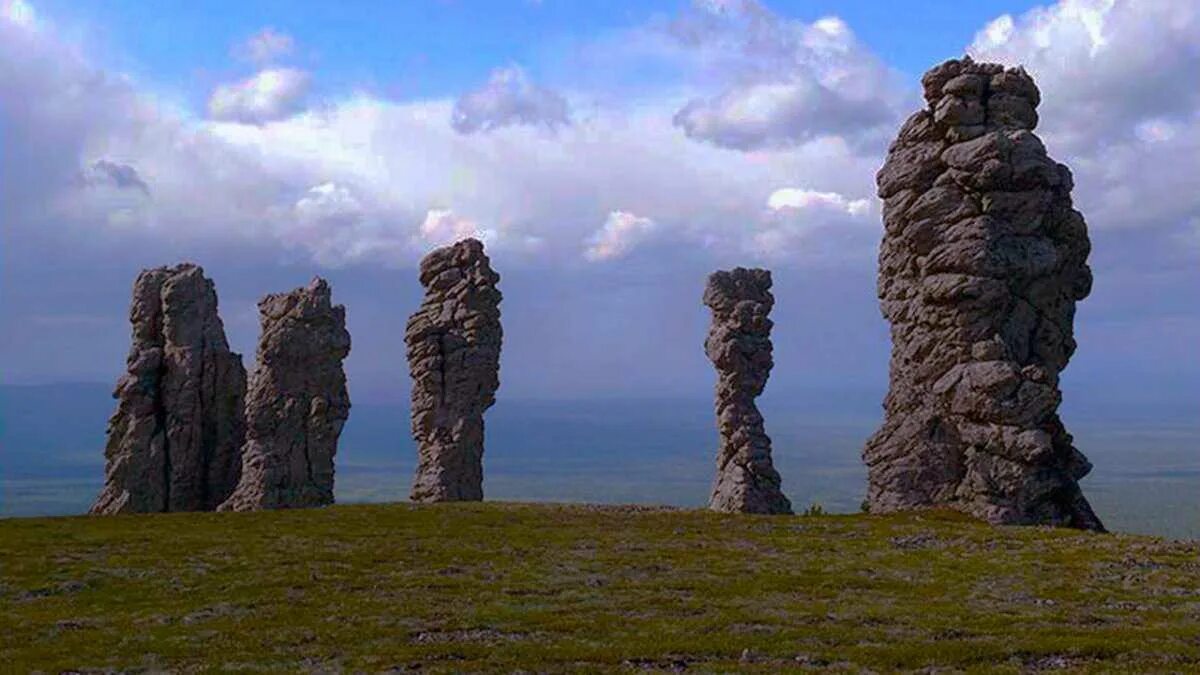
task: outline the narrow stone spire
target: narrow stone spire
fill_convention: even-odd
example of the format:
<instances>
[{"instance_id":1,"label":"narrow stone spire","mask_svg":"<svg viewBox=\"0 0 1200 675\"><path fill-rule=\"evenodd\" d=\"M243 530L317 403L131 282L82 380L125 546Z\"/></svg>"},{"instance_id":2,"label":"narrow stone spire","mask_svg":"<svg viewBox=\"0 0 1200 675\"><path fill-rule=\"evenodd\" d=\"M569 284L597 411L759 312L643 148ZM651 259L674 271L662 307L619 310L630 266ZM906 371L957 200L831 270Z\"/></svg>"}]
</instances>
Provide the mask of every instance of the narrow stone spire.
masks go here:
<instances>
[{"instance_id":1,"label":"narrow stone spire","mask_svg":"<svg viewBox=\"0 0 1200 675\"><path fill-rule=\"evenodd\" d=\"M499 384L499 365L502 337L499 306L502 296L497 287L499 275L493 271L481 241L469 239L432 251L420 264L420 281L426 291L421 307L409 318L405 336L412 380L412 432L419 454L411 495L412 501L423 502L482 500L483 492L484 412L493 405Z\"/></svg>"},{"instance_id":2,"label":"narrow stone spire","mask_svg":"<svg viewBox=\"0 0 1200 675\"><path fill-rule=\"evenodd\" d=\"M251 378L246 404L247 436L244 448L241 481L232 495L219 510L248 510L323 506L334 502L334 461L338 439L351 407L342 362L350 352L351 340L345 326L345 307L331 304L331 289L326 281L316 277L308 286L286 293L266 295L259 303L261 329L256 368Z\"/></svg>"},{"instance_id":3,"label":"narrow stone spire","mask_svg":"<svg viewBox=\"0 0 1200 675\"><path fill-rule=\"evenodd\" d=\"M791 504L781 489L781 478L771 462L771 440L765 432L763 419L755 403L765 386L773 365L770 335L773 323L768 317L775 301L771 293L772 278L768 270L738 268L728 271L719 271L709 276L703 298L704 304L712 310L712 323L705 344L705 352L718 371L715 400L720 442L716 474L709 506L716 511L773 514L791 514Z\"/></svg>"},{"instance_id":4,"label":"narrow stone spire","mask_svg":"<svg viewBox=\"0 0 1200 675\"><path fill-rule=\"evenodd\" d=\"M878 296L893 339L885 420L863 450L869 474L868 506L875 512L946 505L998 524L1044 524L1103 530L1077 483L1092 467L1076 448L1058 416L1060 374L1074 351L1073 322L1076 302L1089 295L1093 277L1086 261L1091 249L1083 217L1071 205L1072 176L1067 167L1050 159L1033 130L1038 121L1039 90L1025 71L963 59L947 61L926 73L922 80L927 107L911 116L901 129L877 178L885 229L879 256Z\"/></svg>"},{"instance_id":5,"label":"narrow stone spire","mask_svg":"<svg viewBox=\"0 0 1200 675\"><path fill-rule=\"evenodd\" d=\"M245 429L242 408L247 379L240 355L230 351L220 318L214 285L197 265L187 264L143 270L134 283L131 308L132 342L125 373L118 381L114 393L118 406L108 425L105 485L90 511L96 514L212 510L234 490L240 469L240 449Z\"/></svg>"}]
</instances>

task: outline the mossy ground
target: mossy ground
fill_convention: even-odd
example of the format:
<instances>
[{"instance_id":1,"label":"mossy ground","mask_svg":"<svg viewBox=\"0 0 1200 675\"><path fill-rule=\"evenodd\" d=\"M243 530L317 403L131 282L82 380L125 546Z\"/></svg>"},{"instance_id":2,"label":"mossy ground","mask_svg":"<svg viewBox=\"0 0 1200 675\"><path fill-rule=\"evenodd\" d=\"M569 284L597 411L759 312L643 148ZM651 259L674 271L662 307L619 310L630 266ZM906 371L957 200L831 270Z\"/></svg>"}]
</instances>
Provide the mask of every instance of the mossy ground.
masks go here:
<instances>
[{"instance_id":1,"label":"mossy ground","mask_svg":"<svg viewBox=\"0 0 1200 675\"><path fill-rule=\"evenodd\" d=\"M300 511L0 520L0 670L363 671L599 671L626 670L763 671L822 669L1023 671L1062 668L1085 671L1200 671L1200 546L1146 538L1030 528L996 528L938 512L889 516L754 517L679 510L487 503L428 506L357 505Z\"/></svg>"}]
</instances>

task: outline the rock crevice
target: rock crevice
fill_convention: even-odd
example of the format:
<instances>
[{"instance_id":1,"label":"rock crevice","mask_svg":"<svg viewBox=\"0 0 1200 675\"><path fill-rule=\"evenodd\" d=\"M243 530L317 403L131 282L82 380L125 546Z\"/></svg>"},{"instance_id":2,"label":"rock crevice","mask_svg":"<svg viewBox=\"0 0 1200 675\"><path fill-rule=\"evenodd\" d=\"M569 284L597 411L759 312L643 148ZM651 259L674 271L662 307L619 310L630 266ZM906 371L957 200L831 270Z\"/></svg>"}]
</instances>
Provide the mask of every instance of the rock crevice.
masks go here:
<instances>
[{"instance_id":1,"label":"rock crevice","mask_svg":"<svg viewBox=\"0 0 1200 675\"><path fill-rule=\"evenodd\" d=\"M876 178L886 228L879 256L878 296L893 339L885 420L863 450L869 473L868 503L873 512L946 505L1003 524L1048 524L1100 530L1102 526L1077 485L1092 467L1072 443L1056 412L1061 399L1057 378L1074 351L1073 321L1076 302L1089 295L1092 279L1086 260L1091 250L1083 217L1071 206L1072 175L1066 166L1051 160L1034 130L1041 94L1025 71L963 59L947 61L926 73L922 80L927 107L907 119Z\"/></svg>"},{"instance_id":2,"label":"rock crevice","mask_svg":"<svg viewBox=\"0 0 1200 675\"><path fill-rule=\"evenodd\" d=\"M319 277L306 286L287 293L266 295L259 303L261 330L255 371L251 377L246 403L247 430L240 484L219 510L247 510L325 506L334 502L334 460L339 436L351 408L342 362L350 352L351 340L345 325L345 307L332 304L330 286Z\"/></svg>"},{"instance_id":3,"label":"rock crevice","mask_svg":"<svg viewBox=\"0 0 1200 675\"><path fill-rule=\"evenodd\" d=\"M132 343L125 372L113 391L119 405L108 425L105 484L90 512L95 513L190 511L213 510L231 493L238 481L241 466L240 455L245 429L242 409L247 377L240 356L230 350L219 315L215 287L198 265L188 264L143 270L135 281L130 312Z\"/></svg>"},{"instance_id":4,"label":"rock crevice","mask_svg":"<svg viewBox=\"0 0 1200 675\"><path fill-rule=\"evenodd\" d=\"M412 434L418 450L418 463L410 497L416 502L464 501L483 499L484 412L493 405L499 384L499 363L502 339L499 304L503 297L497 287L499 276L492 268L481 241L469 239L433 251L421 261L419 279L426 292L421 306L408 320L405 337L412 381Z\"/></svg>"},{"instance_id":5,"label":"rock crevice","mask_svg":"<svg viewBox=\"0 0 1200 675\"><path fill-rule=\"evenodd\" d=\"M773 323L768 317L774 303L769 270L736 268L731 271L718 271L708 278L703 301L712 311L712 322L705 344L705 352L718 371L715 401L720 442L716 474L709 505L715 511L779 514L792 513L791 504L781 489L781 477L773 467L770 439L765 432L764 421L754 401L765 388L773 362L770 335Z\"/></svg>"}]
</instances>

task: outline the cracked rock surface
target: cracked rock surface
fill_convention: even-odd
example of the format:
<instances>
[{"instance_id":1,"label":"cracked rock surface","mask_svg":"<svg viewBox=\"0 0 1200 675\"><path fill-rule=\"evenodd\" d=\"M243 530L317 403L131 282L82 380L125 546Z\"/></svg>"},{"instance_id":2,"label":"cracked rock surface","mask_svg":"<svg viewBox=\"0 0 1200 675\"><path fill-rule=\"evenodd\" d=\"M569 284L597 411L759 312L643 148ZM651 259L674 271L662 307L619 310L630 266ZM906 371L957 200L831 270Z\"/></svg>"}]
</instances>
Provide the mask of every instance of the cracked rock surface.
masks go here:
<instances>
[{"instance_id":1,"label":"cracked rock surface","mask_svg":"<svg viewBox=\"0 0 1200 675\"><path fill-rule=\"evenodd\" d=\"M412 381L412 432L419 456L410 498L418 502L483 500L483 488L484 412L494 404L499 382L499 365L502 337L499 306L502 296L497 287L499 276L492 268L481 241L469 239L433 251L420 262L420 281L426 292L421 307L408 320L405 337Z\"/></svg>"},{"instance_id":2,"label":"cracked rock surface","mask_svg":"<svg viewBox=\"0 0 1200 675\"><path fill-rule=\"evenodd\" d=\"M1040 92L1025 71L964 59L945 62L926 73L922 80L927 107L907 119L876 178L886 228L879 255L878 294L893 342L884 424L865 445L869 509L881 512L932 506L950 506L998 524L1045 524L1103 530L1077 483L1092 468L1058 418L1059 376L1074 351L1073 322L1076 302L1088 296L1093 278L1086 261L1091 250L1084 219L1071 205L1072 175L1066 166L1052 161L1034 131Z\"/></svg>"},{"instance_id":3,"label":"cracked rock surface","mask_svg":"<svg viewBox=\"0 0 1200 675\"><path fill-rule=\"evenodd\" d=\"M334 461L338 438L351 409L342 362L350 352L351 340L345 326L345 308L331 303L331 289L326 281L317 277L307 286L287 293L267 295L258 303L261 325L256 368L251 378L246 403L247 430L240 484L219 510L249 510L323 506L334 502Z\"/></svg>"},{"instance_id":4,"label":"cracked rock surface","mask_svg":"<svg viewBox=\"0 0 1200 675\"><path fill-rule=\"evenodd\" d=\"M770 438L765 434L764 421L754 401L764 389L773 365L771 335L773 323L768 317L774 303L769 270L736 268L731 271L719 271L709 276L703 298L712 313L712 322L705 344L705 352L718 371L715 401L720 443L717 461L717 472L709 504L715 511L773 514L791 514L791 504L781 490L781 479L772 462Z\"/></svg>"},{"instance_id":5,"label":"cracked rock surface","mask_svg":"<svg viewBox=\"0 0 1200 675\"><path fill-rule=\"evenodd\" d=\"M238 480L244 425L242 408L247 379L240 355L230 351L220 318L215 287L198 265L187 264L143 270L135 280L130 313L132 340L126 371L118 381L113 394L119 404L107 427L105 485L90 511L97 514L213 510L232 492Z\"/></svg>"}]
</instances>

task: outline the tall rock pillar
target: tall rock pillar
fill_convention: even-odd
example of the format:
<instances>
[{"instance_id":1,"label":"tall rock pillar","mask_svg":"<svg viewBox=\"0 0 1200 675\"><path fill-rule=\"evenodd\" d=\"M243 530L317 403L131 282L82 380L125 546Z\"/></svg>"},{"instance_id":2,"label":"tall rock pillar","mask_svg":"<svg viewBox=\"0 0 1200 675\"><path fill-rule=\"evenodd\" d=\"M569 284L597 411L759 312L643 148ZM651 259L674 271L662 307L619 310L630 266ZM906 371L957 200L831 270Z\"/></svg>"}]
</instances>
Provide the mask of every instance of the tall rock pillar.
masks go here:
<instances>
[{"instance_id":1,"label":"tall rock pillar","mask_svg":"<svg viewBox=\"0 0 1200 675\"><path fill-rule=\"evenodd\" d=\"M342 362L350 352L351 340L345 326L345 307L332 305L330 288L326 281L317 277L307 286L285 293L266 295L259 303L261 330L255 370L251 377L246 403L247 430L240 484L219 510L250 510L323 506L334 502L334 460L339 436L351 409Z\"/></svg>"},{"instance_id":2,"label":"tall rock pillar","mask_svg":"<svg viewBox=\"0 0 1200 675\"><path fill-rule=\"evenodd\" d=\"M418 462L410 499L419 502L482 500L482 458L484 447L484 412L493 405L499 384L499 365L502 337L499 304L502 298L497 286L500 277L492 268L481 241L469 239L433 251L421 261L420 281L426 291L421 307L408 320L405 338L412 381L412 433L418 449Z\"/></svg>"},{"instance_id":3,"label":"tall rock pillar","mask_svg":"<svg viewBox=\"0 0 1200 675\"><path fill-rule=\"evenodd\" d=\"M197 265L186 264L143 270L135 281L131 306L132 342L125 373L119 380L113 393L119 404L108 425L105 484L90 512L98 514L214 510L236 486L241 465L240 450L244 434L243 403L247 379L240 355L230 351L220 318L214 285Z\"/></svg>"},{"instance_id":4,"label":"tall rock pillar","mask_svg":"<svg viewBox=\"0 0 1200 675\"><path fill-rule=\"evenodd\" d=\"M720 441L717 462L717 473L709 503L710 508L717 511L774 514L791 514L791 504L781 489L781 478L771 462L771 440L765 432L763 419L755 403L765 386L773 365L770 335L773 323L768 317L775 301L771 293L772 278L769 270L736 268L731 271L719 271L709 276L703 299L712 312L712 322L705 344L705 352L718 371L715 401Z\"/></svg>"},{"instance_id":5,"label":"tall rock pillar","mask_svg":"<svg viewBox=\"0 0 1200 675\"><path fill-rule=\"evenodd\" d=\"M1072 176L1067 167L1052 160L1033 131L1038 121L1039 90L1025 71L964 59L947 61L926 73L922 80L927 106L905 122L877 178L885 231L879 255L878 293L893 343L884 423L864 447L869 474L868 503L873 512L945 505L1002 524L1046 524L1099 530L1103 528L1078 486L1092 466L1074 446L1056 411L1060 401L1059 376L1074 351L1073 322L1076 302L1088 296L1093 278L1086 262L1090 249L1084 218L1071 207Z\"/></svg>"}]
</instances>

